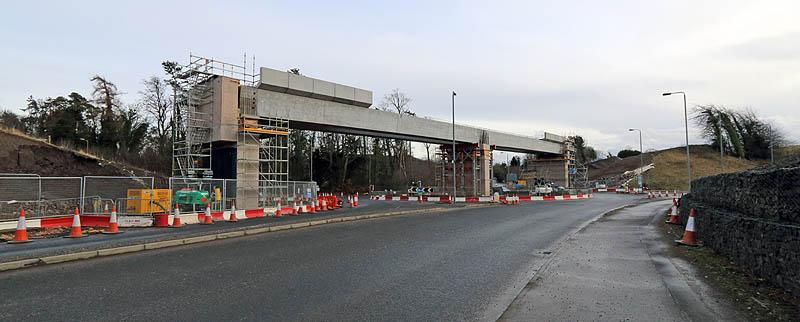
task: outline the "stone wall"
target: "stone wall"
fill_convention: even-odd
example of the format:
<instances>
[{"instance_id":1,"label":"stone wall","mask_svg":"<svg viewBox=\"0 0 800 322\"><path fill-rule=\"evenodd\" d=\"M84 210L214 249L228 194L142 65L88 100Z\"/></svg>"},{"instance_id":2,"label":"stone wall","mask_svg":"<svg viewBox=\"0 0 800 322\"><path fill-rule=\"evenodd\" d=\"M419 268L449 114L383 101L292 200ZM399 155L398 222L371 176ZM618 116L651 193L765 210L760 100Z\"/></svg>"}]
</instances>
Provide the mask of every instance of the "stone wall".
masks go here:
<instances>
[{"instance_id":1,"label":"stone wall","mask_svg":"<svg viewBox=\"0 0 800 322\"><path fill-rule=\"evenodd\" d=\"M764 278L781 287L792 292L796 296L800 296L800 167L792 167L725 174L697 179L692 182L692 192L681 199L680 212L682 225L686 223L690 207L696 209L697 236L702 243L729 258L741 267L748 269L756 276Z\"/></svg>"}]
</instances>

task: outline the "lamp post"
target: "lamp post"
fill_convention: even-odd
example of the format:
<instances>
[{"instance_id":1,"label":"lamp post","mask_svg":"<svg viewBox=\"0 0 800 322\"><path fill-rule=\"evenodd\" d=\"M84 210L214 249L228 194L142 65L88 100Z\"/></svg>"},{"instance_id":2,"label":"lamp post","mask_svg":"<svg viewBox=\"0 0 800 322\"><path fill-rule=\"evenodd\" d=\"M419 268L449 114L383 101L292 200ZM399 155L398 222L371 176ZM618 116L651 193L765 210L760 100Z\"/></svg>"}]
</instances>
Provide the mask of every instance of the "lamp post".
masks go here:
<instances>
[{"instance_id":1,"label":"lamp post","mask_svg":"<svg viewBox=\"0 0 800 322\"><path fill-rule=\"evenodd\" d=\"M686 147L687 161L688 183L688 188L691 193L691 183L692 179L691 166L689 145L688 128L688 113L687 109L686 96L685 92L680 91L678 92L667 92L662 94L662 96L668 96L674 94L682 94L683 96L684 107L685 125L685 133Z\"/></svg>"},{"instance_id":2,"label":"lamp post","mask_svg":"<svg viewBox=\"0 0 800 322\"><path fill-rule=\"evenodd\" d=\"M456 164L455 160L456 156L455 133L455 109L454 100L457 94L454 90L452 93L452 133L452 148L453 158L452 162L453 168L453 198L450 200L453 204L456 197Z\"/></svg>"},{"instance_id":3,"label":"lamp post","mask_svg":"<svg viewBox=\"0 0 800 322\"><path fill-rule=\"evenodd\" d=\"M638 181L639 179L639 187L643 193L643 154L642 135L642 131L639 129L632 128L627 131L633 132L631 131L638 131L639 135L640 151L640 171Z\"/></svg>"}]
</instances>

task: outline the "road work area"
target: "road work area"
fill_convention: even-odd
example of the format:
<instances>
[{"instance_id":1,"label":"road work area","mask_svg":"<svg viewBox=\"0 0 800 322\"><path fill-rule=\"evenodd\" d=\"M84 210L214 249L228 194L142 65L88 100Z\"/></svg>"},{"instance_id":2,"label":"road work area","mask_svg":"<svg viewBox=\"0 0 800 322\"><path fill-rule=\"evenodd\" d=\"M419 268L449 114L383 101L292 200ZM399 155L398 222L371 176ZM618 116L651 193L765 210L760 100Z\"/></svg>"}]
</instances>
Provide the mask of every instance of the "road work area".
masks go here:
<instances>
[{"instance_id":1,"label":"road work area","mask_svg":"<svg viewBox=\"0 0 800 322\"><path fill-rule=\"evenodd\" d=\"M358 215L381 214L404 211L431 209L444 206L451 207L450 205L444 205L436 203L394 203L365 200L358 207L352 208L346 207L331 211L320 212L313 214L303 214L296 216L286 215L280 218L271 217L246 219L233 223L218 221L211 225L187 225L180 229L166 228L123 228L124 233L116 235L93 234L84 238L76 239L61 238L57 237L37 239L31 243L13 245L0 242L0 263L31 258L67 254L108 248L121 247L191 237L262 227L267 227L341 217ZM464 207L467 205L461 204L455 207Z\"/></svg>"},{"instance_id":2,"label":"road work area","mask_svg":"<svg viewBox=\"0 0 800 322\"><path fill-rule=\"evenodd\" d=\"M37 267L0 273L0 293L14 295L3 298L0 308L0 320L245 320L493 320L499 317L531 277L531 272L541 266L559 241L608 210L642 201L641 197L622 195L605 195L595 199L462 209L439 214L407 215L319 226L189 245Z\"/></svg>"},{"instance_id":3,"label":"road work area","mask_svg":"<svg viewBox=\"0 0 800 322\"><path fill-rule=\"evenodd\" d=\"M503 315L501 321L625 321L631 320L670 321L702 321L737 320L732 308L717 299L705 297L704 292L696 292L695 289L708 289L689 272L679 272L665 249L675 245L665 243L655 228L659 221L665 220L664 212L671 206L671 201L659 201L622 209L608 214L566 240L545 266L528 284Z\"/></svg>"}]
</instances>

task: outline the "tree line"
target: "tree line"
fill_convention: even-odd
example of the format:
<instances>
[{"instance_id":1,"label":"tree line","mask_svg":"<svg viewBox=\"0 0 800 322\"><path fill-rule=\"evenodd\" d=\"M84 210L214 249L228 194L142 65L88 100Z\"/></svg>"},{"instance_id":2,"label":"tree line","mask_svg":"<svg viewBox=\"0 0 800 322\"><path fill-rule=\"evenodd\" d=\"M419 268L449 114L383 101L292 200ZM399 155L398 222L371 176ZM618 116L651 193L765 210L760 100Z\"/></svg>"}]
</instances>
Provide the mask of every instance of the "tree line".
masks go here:
<instances>
[{"instance_id":1,"label":"tree line","mask_svg":"<svg viewBox=\"0 0 800 322\"><path fill-rule=\"evenodd\" d=\"M29 96L25 107L21 109L25 114L19 115L9 111L0 111L0 123L4 126L18 130L26 134L49 140L53 143L81 149L88 148L93 153L105 158L123 161L159 173L168 173L171 165L171 127L172 99L168 91L166 82L159 77L153 76L142 81L143 88L134 103L126 104L121 100L122 93L114 83L103 76L95 75L90 80L93 89L90 98L75 92L54 97L40 98Z\"/></svg>"},{"instance_id":2,"label":"tree line","mask_svg":"<svg viewBox=\"0 0 800 322\"><path fill-rule=\"evenodd\" d=\"M323 191L345 191L366 190L371 185L374 189L381 190L387 189L406 190L412 181L422 180L425 186L433 186L434 168L430 145L425 145L427 157L425 161L412 156L410 142L404 140L385 138L378 138L354 135L296 130L290 130L289 141L290 151L289 156L290 165L289 174L290 180L312 180L317 182ZM410 107L412 99L398 89L394 89L383 97L382 101L372 108L397 113L400 117L415 116Z\"/></svg>"},{"instance_id":3,"label":"tree line","mask_svg":"<svg viewBox=\"0 0 800 322\"><path fill-rule=\"evenodd\" d=\"M43 98L29 97L21 115L8 111L0 111L0 124L54 143L78 149L85 149L104 158L120 161L168 176L171 171L173 116L173 100L180 91L174 77L179 71L175 62L163 62L166 78L154 76L142 80L143 89L139 91L134 102L127 104L121 100L123 93L114 83L102 76L96 75L90 79L93 89L90 97L86 97L75 91L65 95ZM415 159L412 154L410 142L396 139L375 138L343 134L290 130L289 141L289 180L313 180L318 182L324 191L365 190L370 184L377 189L406 189L411 181L424 180L424 185L433 186L434 169L430 145L426 143L427 160ZM416 115L410 108L412 99L396 88L384 96L381 102L372 108L398 113L402 117ZM288 72L299 73L299 69L293 69ZM313 157L313 178L311 167Z\"/></svg>"},{"instance_id":4,"label":"tree line","mask_svg":"<svg viewBox=\"0 0 800 322\"><path fill-rule=\"evenodd\" d=\"M752 110L734 110L722 106L710 105L695 106L693 119L701 130L701 134L714 149L721 149L727 154L748 159L768 159L772 148L783 146L786 142L784 134L771 123L758 117Z\"/></svg>"}]
</instances>

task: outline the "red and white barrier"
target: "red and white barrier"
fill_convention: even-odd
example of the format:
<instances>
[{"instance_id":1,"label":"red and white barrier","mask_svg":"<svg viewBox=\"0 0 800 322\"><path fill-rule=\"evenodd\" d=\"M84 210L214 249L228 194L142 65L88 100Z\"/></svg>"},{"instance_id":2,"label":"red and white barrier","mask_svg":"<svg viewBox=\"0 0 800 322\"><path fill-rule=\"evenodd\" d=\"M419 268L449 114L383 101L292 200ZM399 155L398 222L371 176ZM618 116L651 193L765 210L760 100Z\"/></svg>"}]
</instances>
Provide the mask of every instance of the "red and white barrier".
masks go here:
<instances>
[{"instance_id":1,"label":"red and white barrier","mask_svg":"<svg viewBox=\"0 0 800 322\"><path fill-rule=\"evenodd\" d=\"M575 195L549 196L516 196L520 202L541 201L568 200L588 199L593 197L592 194L577 194ZM489 203L493 202L491 195L484 197L455 197L454 201L460 203ZM408 199L408 196L403 195L399 196L392 196L386 195L384 196L374 196L372 200L395 201L408 201L410 200L417 201L417 198ZM422 196L423 203L431 201L435 202L446 203L450 201L450 196ZM506 200L507 196L500 196L499 201L501 202Z\"/></svg>"},{"instance_id":2,"label":"red and white barrier","mask_svg":"<svg viewBox=\"0 0 800 322\"><path fill-rule=\"evenodd\" d=\"M593 193L600 192L617 192L618 189L614 188L593 188L592 191Z\"/></svg>"},{"instance_id":3,"label":"red and white barrier","mask_svg":"<svg viewBox=\"0 0 800 322\"><path fill-rule=\"evenodd\" d=\"M149 227L156 226L157 221L172 223L174 220L174 214L154 214L154 217L146 216L135 216L117 215L118 227ZM71 227L74 219L73 215L64 215L64 216L30 219L26 220L27 229L46 228ZM80 215L79 219L81 227L95 227L106 228L110 226L111 215ZM262 208L243 210L236 210L235 216L240 220L266 217L266 214L273 214L277 208ZM194 212L184 213L179 214L180 218L180 222L184 225L202 223L204 215L202 210ZM225 221L230 219L231 211L211 211L212 218L216 221ZM0 221L0 231L14 231L17 226L17 220L11 220L7 221Z\"/></svg>"}]
</instances>

